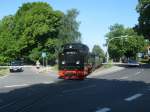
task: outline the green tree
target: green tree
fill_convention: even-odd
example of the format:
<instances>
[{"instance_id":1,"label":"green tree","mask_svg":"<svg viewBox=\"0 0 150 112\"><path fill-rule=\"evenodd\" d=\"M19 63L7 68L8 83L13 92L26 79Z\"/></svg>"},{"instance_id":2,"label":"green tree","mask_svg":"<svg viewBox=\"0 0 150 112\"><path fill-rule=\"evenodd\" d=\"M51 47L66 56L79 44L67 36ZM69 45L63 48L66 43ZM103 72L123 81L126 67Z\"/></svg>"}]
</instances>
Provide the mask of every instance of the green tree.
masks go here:
<instances>
[{"instance_id":1,"label":"green tree","mask_svg":"<svg viewBox=\"0 0 150 112\"><path fill-rule=\"evenodd\" d=\"M142 34L142 35L150 40L150 26L149 28L150 24L150 0L137 0L139 1L136 9L140 16L139 17L138 21L139 21L138 25L135 26L135 30L140 34Z\"/></svg>"},{"instance_id":2,"label":"green tree","mask_svg":"<svg viewBox=\"0 0 150 112\"><path fill-rule=\"evenodd\" d=\"M58 38L58 34L59 30L58 30L60 25L60 21L62 17L63 13L62 13L58 11L54 11L50 5L46 3L40 2L35 2L33 3L29 3L23 4L23 5L17 12L15 16L16 20L16 26L15 33L17 37L18 33L20 37L19 40L19 44L21 52L22 55L24 56L28 55L29 56L31 60L36 61L35 59L40 58L41 55L39 54L44 50L48 48L45 48L45 44L49 39L53 40L52 39ZM48 53L52 53L54 52L49 50ZM32 57L35 56L35 58ZM36 57L35 55L36 53Z\"/></svg>"},{"instance_id":3,"label":"green tree","mask_svg":"<svg viewBox=\"0 0 150 112\"><path fill-rule=\"evenodd\" d=\"M111 58L118 60L122 57L125 56L129 58L136 58L136 54L139 52L143 51L143 50L145 47L145 41L143 36L136 35L138 34L131 28L125 28L123 25L117 24L114 25L110 27L110 32L106 34L107 40L107 45L109 41L109 43L108 50ZM112 39L113 38L115 39Z\"/></svg>"},{"instance_id":4,"label":"green tree","mask_svg":"<svg viewBox=\"0 0 150 112\"><path fill-rule=\"evenodd\" d=\"M104 52L100 46L98 45L94 45L93 50L92 48L92 53L100 57L100 58L104 58Z\"/></svg>"},{"instance_id":5,"label":"green tree","mask_svg":"<svg viewBox=\"0 0 150 112\"><path fill-rule=\"evenodd\" d=\"M0 27L0 52L1 50L0 57L1 61L0 62L3 63L7 62L8 61L12 59L10 58L15 58L17 57L16 53L17 54L19 50L17 49L16 45L17 41L14 36L12 32L13 32L14 24L13 19L14 21L14 17L11 15L7 16L6 16L2 19Z\"/></svg>"},{"instance_id":6,"label":"green tree","mask_svg":"<svg viewBox=\"0 0 150 112\"><path fill-rule=\"evenodd\" d=\"M79 23L76 19L79 14L79 12L75 9L70 9L72 10L68 10L66 14L65 14L61 20L62 25L60 27L59 32L59 36L61 39L63 44L65 43L80 42L81 40L81 35L79 31L78 32L79 28L80 22Z\"/></svg>"},{"instance_id":7,"label":"green tree","mask_svg":"<svg viewBox=\"0 0 150 112\"><path fill-rule=\"evenodd\" d=\"M16 13L16 14L4 17L0 22L0 51L1 49L0 58L0 62L6 62L13 59L19 58L23 58L29 61L35 62L36 60L41 58L41 54L43 51L46 52L49 60L54 60L57 58L57 54L61 49L61 45L70 42L76 42L80 41L80 32L78 31L79 23L76 19L79 13L76 9L68 10L68 11L65 15L63 12L54 10L53 9L50 5L44 2L33 2L31 3L26 3L21 6Z\"/></svg>"},{"instance_id":8,"label":"green tree","mask_svg":"<svg viewBox=\"0 0 150 112\"><path fill-rule=\"evenodd\" d=\"M109 54L111 58L116 59L120 59L118 58L122 57L125 52L123 46L123 40L121 39L116 38L117 37L122 37L120 36L125 35L125 29L123 25L119 24L115 24L111 26L110 25L109 31L110 29L110 32L106 34L107 40L107 45L108 43L109 44L108 49ZM111 39L114 38L115 38L115 39L111 40ZM110 40L112 41L109 42L109 43L108 42Z\"/></svg>"},{"instance_id":9,"label":"green tree","mask_svg":"<svg viewBox=\"0 0 150 112\"><path fill-rule=\"evenodd\" d=\"M104 58L105 58L104 52L100 46L98 45L94 45L93 50L92 48L92 53L97 56L99 57L99 61L102 63Z\"/></svg>"}]
</instances>

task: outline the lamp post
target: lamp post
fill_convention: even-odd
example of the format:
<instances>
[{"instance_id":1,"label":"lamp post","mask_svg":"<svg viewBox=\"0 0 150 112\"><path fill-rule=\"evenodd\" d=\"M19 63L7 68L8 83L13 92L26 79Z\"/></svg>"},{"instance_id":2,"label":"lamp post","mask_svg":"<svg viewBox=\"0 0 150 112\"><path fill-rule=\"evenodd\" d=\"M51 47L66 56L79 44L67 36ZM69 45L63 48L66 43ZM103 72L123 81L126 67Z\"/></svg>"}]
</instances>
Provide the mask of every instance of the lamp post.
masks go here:
<instances>
[{"instance_id":1,"label":"lamp post","mask_svg":"<svg viewBox=\"0 0 150 112\"><path fill-rule=\"evenodd\" d=\"M109 60L109 52L108 51L109 43L113 40L117 38L119 38L119 39L123 37L125 38L129 36L127 35L123 36L111 38L110 40L108 40L106 47L106 56L107 54L106 59L107 64Z\"/></svg>"}]
</instances>

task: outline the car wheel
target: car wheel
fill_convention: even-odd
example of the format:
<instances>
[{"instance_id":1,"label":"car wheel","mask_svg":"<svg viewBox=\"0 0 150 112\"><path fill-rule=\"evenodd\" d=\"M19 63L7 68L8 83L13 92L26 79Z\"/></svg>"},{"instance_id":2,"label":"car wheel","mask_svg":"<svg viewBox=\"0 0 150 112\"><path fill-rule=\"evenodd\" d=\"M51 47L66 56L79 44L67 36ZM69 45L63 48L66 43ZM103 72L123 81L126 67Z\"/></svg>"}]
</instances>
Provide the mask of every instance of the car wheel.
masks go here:
<instances>
[{"instance_id":1,"label":"car wheel","mask_svg":"<svg viewBox=\"0 0 150 112\"><path fill-rule=\"evenodd\" d=\"M13 72L13 70L10 70L10 72Z\"/></svg>"}]
</instances>

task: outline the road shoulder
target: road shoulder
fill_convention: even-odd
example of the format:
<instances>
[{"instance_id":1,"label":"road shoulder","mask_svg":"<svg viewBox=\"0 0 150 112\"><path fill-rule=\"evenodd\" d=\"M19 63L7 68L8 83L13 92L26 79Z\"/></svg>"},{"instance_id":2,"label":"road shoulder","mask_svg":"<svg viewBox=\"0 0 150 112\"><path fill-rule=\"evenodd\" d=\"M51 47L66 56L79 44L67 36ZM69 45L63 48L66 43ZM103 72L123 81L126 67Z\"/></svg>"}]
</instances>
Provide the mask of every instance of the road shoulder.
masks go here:
<instances>
[{"instance_id":1,"label":"road shoulder","mask_svg":"<svg viewBox=\"0 0 150 112\"><path fill-rule=\"evenodd\" d=\"M125 69L124 67L114 66L110 67L112 68L100 68L96 70L87 77L90 77L88 78L97 76L101 75L105 75L111 73L117 72Z\"/></svg>"},{"instance_id":2,"label":"road shoulder","mask_svg":"<svg viewBox=\"0 0 150 112\"><path fill-rule=\"evenodd\" d=\"M9 72L8 68L0 68L0 78L3 78L7 76Z\"/></svg>"}]
</instances>

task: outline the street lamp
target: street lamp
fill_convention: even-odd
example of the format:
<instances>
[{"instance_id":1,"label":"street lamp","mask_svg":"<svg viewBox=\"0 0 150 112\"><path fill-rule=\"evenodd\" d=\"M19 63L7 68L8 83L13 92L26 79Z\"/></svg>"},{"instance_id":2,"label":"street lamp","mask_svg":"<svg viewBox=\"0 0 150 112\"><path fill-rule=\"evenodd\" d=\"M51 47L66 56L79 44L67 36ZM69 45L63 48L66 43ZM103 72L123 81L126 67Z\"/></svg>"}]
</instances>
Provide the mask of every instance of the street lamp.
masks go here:
<instances>
[{"instance_id":1,"label":"street lamp","mask_svg":"<svg viewBox=\"0 0 150 112\"><path fill-rule=\"evenodd\" d=\"M125 38L129 36L127 35L123 36L111 38L110 40L108 40L106 47L106 51L107 49L106 54L107 56L106 59L107 64L109 60L109 52L108 51L109 43L113 40L117 38L119 38L119 39L123 37Z\"/></svg>"}]
</instances>

